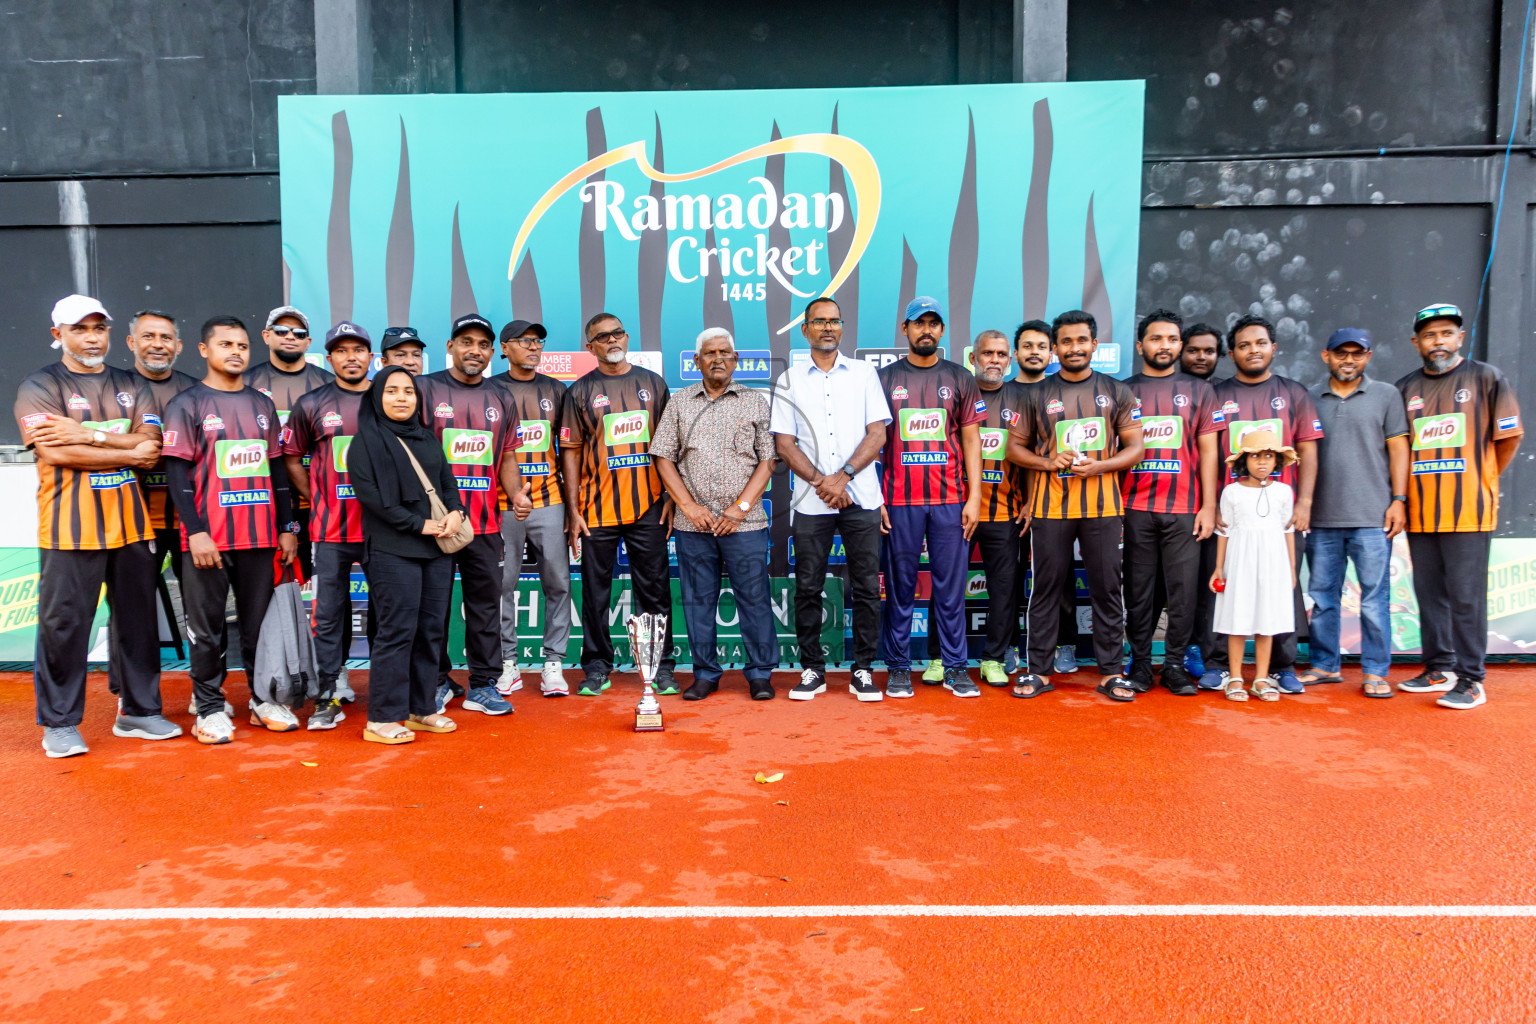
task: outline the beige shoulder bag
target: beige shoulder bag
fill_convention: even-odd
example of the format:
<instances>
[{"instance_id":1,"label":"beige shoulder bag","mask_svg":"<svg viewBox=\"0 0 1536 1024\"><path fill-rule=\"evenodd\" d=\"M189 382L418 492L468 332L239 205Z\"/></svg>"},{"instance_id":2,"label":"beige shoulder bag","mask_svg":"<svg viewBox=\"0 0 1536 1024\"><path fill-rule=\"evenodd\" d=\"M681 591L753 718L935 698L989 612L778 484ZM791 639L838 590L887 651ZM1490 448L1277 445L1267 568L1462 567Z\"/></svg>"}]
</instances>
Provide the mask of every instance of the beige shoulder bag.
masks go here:
<instances>
[{"instance_id":1,"label":"beige shoulder bag","mask_svg":"<svg viewBox=\"0 0 1536 1024\"><path fill-rule=\"evenodd\" d=\"M448 511L417 459L403 440L396 438L404 449L428 497L433 520L442 521L448 515ZM474 538L473 528L466 517L461 517L461 525L453 535L447 537L439 536L434 538L440 549L446 553L455 553L468 545Z\"/></svg>"}]
</instances>

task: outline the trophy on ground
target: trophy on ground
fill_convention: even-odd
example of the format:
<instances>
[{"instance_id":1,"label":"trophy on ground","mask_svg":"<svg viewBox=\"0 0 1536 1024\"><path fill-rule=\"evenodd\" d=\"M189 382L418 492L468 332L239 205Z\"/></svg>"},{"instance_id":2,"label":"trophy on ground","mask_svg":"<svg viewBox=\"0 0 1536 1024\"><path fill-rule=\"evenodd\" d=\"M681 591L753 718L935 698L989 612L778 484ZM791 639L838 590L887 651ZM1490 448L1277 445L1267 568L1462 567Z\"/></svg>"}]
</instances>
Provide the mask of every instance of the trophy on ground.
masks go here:
<instances>
[{"instance_id":1,"label":"trophy on ground","mask_svg":"<svg viewBox=\"0 0 1536 1024\"><path fill-rule=\"evenodd\" d=\"M635 712L635 731L663 731L661 708L652 687L658 669L664 655L666 615L653 613L630 615L626 623L633 660L643 683L643 693Z\"/></svg>"}]
</instances>

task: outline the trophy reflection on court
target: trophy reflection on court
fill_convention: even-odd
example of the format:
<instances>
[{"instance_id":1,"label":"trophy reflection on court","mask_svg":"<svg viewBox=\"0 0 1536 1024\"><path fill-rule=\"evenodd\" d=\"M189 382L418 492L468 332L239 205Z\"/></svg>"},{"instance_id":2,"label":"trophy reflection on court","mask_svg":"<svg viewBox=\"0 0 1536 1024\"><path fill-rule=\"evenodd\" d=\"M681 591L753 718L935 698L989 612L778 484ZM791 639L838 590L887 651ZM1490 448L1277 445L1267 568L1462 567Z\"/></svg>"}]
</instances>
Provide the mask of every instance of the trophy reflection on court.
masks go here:
<instances>
[{"instance_id":1,"label":"trophy reflection on court","mask_svg":"<svg viewBox=\"0 0 1536 1024\"><path fill-rule=\"evenodd\" d=\"M626 622L633 660L642 680L643 692L635 712L635 731L663 731L661 708L653 689L653 683L664 655L667 616L653 612L630 616Z\"/></svg>"}]
</instances>

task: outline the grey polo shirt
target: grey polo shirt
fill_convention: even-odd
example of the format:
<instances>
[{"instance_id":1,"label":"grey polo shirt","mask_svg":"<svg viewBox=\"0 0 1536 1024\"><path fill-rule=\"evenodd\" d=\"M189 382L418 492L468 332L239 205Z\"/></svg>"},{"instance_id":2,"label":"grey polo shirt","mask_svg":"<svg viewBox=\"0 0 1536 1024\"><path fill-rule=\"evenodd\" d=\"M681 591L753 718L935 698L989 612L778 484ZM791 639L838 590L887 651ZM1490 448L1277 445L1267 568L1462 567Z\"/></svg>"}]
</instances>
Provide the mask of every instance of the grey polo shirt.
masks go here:
<instances>
[{"instance_id":1,"label":"grey polo shirt","mask_svg":"<svg viewBox=\"0 0 1536 1024\"><path fill-rule=\"evenodd\" d=\"M1402 397L1395 385L1366 377L1347 398L1339 397L1326 382L1313 393L1324 436L1317 444L1319 463L1310 522L1311 528L1342 528L1381 527L1391 495L1386 439L1409 433Z\"/></svg>"}]
</instances>

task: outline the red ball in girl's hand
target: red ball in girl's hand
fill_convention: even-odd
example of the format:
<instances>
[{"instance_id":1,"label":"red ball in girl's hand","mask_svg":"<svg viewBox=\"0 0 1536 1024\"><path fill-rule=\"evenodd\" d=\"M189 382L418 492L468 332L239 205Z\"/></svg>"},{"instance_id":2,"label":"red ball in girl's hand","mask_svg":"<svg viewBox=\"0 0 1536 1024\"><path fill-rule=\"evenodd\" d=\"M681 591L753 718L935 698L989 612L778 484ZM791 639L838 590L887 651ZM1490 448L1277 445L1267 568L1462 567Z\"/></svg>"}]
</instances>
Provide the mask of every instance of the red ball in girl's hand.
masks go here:
<instances>
[{"instance_id":1,"label":"red ball in girl's hand","mask_svg":"<svg viewBox=\"0 0 1536 1024\"><path fill-rule=\"evenodd\" d=\"M1226 582L1224 578L1219 578L1212 581L1211 586L1212 590L1219 593L1224 591L1225 589Z\"/></svg>"}]
</instances>

